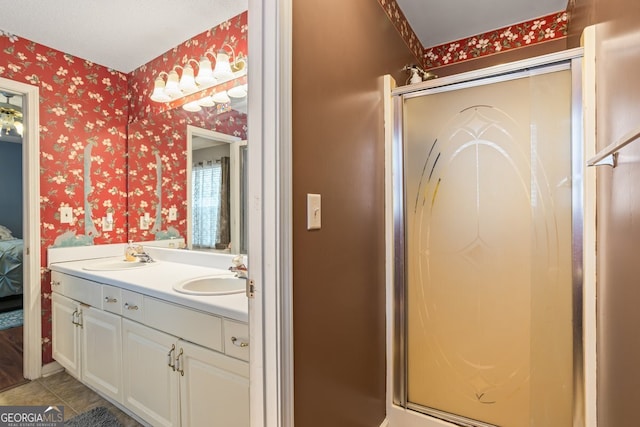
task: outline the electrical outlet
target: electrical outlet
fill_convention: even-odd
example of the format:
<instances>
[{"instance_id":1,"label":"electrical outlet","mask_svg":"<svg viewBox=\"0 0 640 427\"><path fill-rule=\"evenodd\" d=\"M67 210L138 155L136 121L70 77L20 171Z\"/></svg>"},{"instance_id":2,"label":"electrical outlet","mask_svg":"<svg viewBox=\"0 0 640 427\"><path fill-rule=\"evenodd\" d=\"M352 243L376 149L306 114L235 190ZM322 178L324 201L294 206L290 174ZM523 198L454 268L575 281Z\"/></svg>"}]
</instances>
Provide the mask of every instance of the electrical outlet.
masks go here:
<instances>
[{"instance_id":1,"label":"electrical outlet","mask_svg":"<svg viewBox=\"0 0 640 427\"><path fill-rule=\"evenodd\" d=\"M172 206L169 210L168 221L176 221L177 219L177 208L173 207Z\"/></svg>"},{"instance_id":2,"label":"electrical outlet","mask_svg":"<svg viewBox=\"0 0 640 427\"><path fill-rule=\"evenodd\" d=\"M71 207L60 207L59 211L60 213L60 222L64 224L71 224L73 221L73 211Z\"/></svg>"},{"instance_id":3,"label":"electrical outlet","mask_svg":"<svg viewBox=\"0 0 640 427\"><path fill-rule=\"evenodd\" d=\"M141 230L148 230L149 228L150 218L148 213L145 213L143 217L142 215L140 218L140 222L139 227Z\"/></svg>"}]
</instances>

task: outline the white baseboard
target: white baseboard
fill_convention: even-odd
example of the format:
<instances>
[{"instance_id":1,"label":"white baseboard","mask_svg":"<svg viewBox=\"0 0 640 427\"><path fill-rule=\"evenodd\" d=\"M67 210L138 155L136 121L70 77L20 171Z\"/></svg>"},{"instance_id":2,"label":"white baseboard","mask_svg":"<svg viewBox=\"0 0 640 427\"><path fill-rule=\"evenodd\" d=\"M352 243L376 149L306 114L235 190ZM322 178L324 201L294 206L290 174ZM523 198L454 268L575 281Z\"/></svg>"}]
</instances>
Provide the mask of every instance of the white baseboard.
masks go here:
<instances>
[{"instance_id":1,"label":"white baseboard","mask_svg":"<svg viewBox=\"0 0 640 427\"><path fill-rule=\"evenodd\" d=\"M56 360L52 362L42 366L41 373L41 377L46 377L55 374L64 370L64 369Z\"/></svg>"},{"instance_id":2,"label":"white baseboard","mask_svg":"<svg viewBox=\"0 0 640 427\"><path fill-rule=\"evenodd\" d=\"M386 419L381 423L380 427L388 427L390 426L389 421L390 420Z\"/></svg>"}]
</instances>

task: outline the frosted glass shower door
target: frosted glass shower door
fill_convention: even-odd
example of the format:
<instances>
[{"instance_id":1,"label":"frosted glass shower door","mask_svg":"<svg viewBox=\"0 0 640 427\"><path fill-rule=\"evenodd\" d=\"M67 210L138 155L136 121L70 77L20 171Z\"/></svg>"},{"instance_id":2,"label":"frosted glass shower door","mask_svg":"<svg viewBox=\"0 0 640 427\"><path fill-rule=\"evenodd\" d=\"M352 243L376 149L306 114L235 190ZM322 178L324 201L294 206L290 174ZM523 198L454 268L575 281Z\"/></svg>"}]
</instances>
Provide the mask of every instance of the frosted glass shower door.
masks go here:
<instances>
[{"instance_id":1,"label":"frosted glass shower door","mask_svg":"<svg viewBox=\"0 0 640 427\"><path fill-rule=\"evenodd\" d=\"M573 374L571 232L571 71L565 70L461 89L405 98L403 106L405 191L407 392L408 407L419 410L435 410L488 424L503 426L572 426Z\"/></svg>"}]
</instances>

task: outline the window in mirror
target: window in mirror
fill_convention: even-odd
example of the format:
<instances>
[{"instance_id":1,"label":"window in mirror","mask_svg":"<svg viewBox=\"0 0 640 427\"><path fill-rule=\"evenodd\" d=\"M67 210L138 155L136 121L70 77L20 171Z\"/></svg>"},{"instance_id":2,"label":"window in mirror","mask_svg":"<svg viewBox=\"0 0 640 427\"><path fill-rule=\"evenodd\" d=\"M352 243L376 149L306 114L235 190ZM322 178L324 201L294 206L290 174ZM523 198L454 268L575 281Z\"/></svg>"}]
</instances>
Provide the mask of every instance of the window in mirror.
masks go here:
<instances>
[{"instance_id":1,"label":"window in mirror","mask_svg":"<svg viewBox=\"0 0 640 427\"><path fill-rule=\"evenodd\" d=\"M187 201L187 247L196 250L221 251L233 253L246 253L246 235L245 231L246 218L243 199L246 193L245 188L246 141L242 141L236 137L192 126L187 126L187 162L188 194Z\"/></svg>"},{"instance_id":2,"label":"window in mirror","mask_svg":"<svg viewBox=\"0 0 640 427\"><path fill-rule=\"evenodd\" d=\"M223 205L229 201L227 183L222 179L223 171L222 158L199 161L194 161L192 168L192 200L193 248L225 249L231 241L227 226L229 209L223 209ZM228 156L226 156L226 166L228 175ZM206 153L197 154L206 157ZM194 151L194 158L198 152ZM211 151L207 149L199 151Z\"/></svg>"}]
</instances>

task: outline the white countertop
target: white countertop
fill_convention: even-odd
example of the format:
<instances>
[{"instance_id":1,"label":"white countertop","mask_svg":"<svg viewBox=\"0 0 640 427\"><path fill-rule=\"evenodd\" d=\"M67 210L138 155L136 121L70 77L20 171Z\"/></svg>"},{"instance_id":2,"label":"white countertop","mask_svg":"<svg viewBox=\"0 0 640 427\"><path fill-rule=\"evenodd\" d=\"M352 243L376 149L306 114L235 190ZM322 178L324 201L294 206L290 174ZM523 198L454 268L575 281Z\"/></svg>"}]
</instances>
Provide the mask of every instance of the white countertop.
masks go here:
<instances>
[{"instance_id":1,"label":"white countertop","mask_svg":"<svg viewBox=\"0 0 640 427\"><path fill-rule=\"evenodd\" d=\"M230 271L220 268L208 267L164 260L158 260L143 267L124 270L104 271L85 270L83 267L104 261L113 260L123 260L122 256L52 263L48 266L51 270L136 292L170 302L182 305L213 314L248 323L248 301L244 292L235 294L206 296L184 294L174 291L173 286L187 280L199 277L215 275L228 275Z\"/></svg>"}]
</instances>

